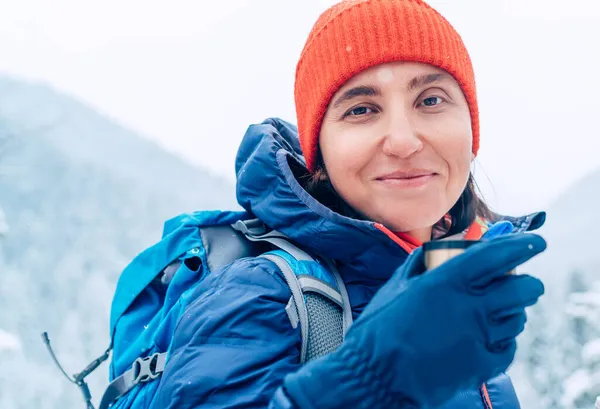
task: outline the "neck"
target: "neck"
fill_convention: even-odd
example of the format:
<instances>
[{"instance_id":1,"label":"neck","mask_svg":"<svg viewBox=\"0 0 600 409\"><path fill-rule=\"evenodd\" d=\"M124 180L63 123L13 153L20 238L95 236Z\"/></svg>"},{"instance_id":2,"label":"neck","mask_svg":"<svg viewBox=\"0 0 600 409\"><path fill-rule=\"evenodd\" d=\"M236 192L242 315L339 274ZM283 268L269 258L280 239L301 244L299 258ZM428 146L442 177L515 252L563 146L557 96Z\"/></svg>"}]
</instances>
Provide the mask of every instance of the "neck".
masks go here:
<instances>
[{"instance_id":1,"label":"neck","mask_svg":"<svg viewBox=\"0 0 600 409\"><path fill-rule=\"evenodd\" d=\"M395 232L394 234L401 239L417 247L421 246L422 244L431 240L432 232L432 227L428 227L430 228L417 229L409 231L401 232Z\"/></svg>"},{"instance_id":2,"label":"neck","mask_svg":"<svg viewBox=\"0 0 600 409\"><path fill-rule=\"evenodd\" d=\"M422 244L431 240L432 232L432 227L428 227L426 228L418 229L405 232L405 234L419 240Z\"/></svg>"}]
</instances>

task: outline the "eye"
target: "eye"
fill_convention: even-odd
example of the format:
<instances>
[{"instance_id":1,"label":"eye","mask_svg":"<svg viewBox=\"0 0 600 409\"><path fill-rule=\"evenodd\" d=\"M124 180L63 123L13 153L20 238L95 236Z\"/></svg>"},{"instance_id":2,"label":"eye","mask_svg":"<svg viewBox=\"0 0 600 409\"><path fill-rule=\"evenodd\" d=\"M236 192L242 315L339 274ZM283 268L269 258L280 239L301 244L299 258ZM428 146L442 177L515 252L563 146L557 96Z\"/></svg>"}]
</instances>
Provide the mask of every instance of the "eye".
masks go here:
<instances>
[{"instance_id":1,"label":"eye","mask_svg":"<svg viewBox=\"0 0 600 409\"><path fill-rule=\"evenodd\" d=\"M375 110L369 107L364 106L360 106L352 109L348 111L345 115L347 117L358 117L363 116L374 113L376 111Z\"/></svg>"},{"instance_id":2,"label":"eye","mask_svg":"<svg viewBox=\"0 0 600 409\"><path fill-rule=\"evenodd\" d=\"M440 97L436 96L430 96L432 97L428 97L423 100L422 103L424 106L429 107L435 106L440 104L445 101Z\"/></svg>"}]
</instances>

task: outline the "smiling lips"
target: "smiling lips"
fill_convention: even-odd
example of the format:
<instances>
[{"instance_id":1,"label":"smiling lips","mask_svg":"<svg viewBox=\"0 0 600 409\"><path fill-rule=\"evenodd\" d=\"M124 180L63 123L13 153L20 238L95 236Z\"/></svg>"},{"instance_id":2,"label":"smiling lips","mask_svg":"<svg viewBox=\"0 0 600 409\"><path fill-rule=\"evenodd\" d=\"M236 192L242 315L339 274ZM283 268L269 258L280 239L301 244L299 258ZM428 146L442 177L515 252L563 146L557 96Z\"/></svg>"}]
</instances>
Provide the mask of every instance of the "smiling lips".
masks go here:
<instances>
[{"instance_id":1,"label":"smiling lips","mask_svg":"<svg viewBox=\"0 0 600 409\"><path fill-rule=\"evenodd\" d=\"M406 170L400 170L384 175L377 177L376 180L392 187L405 188L407 189L412 188L417 188L423 186L437 175L437 173L423 169L410 169Z\"/></svg>"}]
</instances>

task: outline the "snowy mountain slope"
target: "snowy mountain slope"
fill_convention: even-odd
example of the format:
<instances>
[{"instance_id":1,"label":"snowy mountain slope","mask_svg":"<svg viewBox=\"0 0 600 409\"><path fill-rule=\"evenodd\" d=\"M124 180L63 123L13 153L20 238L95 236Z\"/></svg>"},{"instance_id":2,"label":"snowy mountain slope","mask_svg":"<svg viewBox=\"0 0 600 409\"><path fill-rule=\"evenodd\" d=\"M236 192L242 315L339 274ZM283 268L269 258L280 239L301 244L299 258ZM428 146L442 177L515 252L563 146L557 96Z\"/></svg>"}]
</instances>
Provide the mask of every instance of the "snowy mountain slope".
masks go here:
<instances>
[{"instance_id":1,"label":"snowy mountain slope","mask_svg":"<svg viewBox=\"0 0 600 409\"><path fill-rule=\"evenodd\" d=\"M46 351L40 337L41 331L48 331L57 354L69 374L78 371L103 352L108 344L108 317L113 290L120 271L133 256L159 238L164 220L179 213L199 209L236 208L234 187L202 170L189 165L147 140L109 120L83 104L41 85L29 84L0 77L0 132L8 141L0 155L0 348L0 361L4 365L0 375L0 407L9 409L81 407L82 402L78 389L61 377ZM91 387L97 399L106 381L106 365L92 378Z\"/></svg>"},{"instance_id":2,"label":"snowy mountain slope","mask_svg":"<svg viewBox=\"0 0 600 409\"><path fill-rule=\"evenodd\" d=\"M549 207L547 223L540 231L548 241L548 251L530 264L542 274L550 289L550 294L554 295L553 289L564 286L566 277L574 269L582 269L590 274L590 278L600 278L600 271L591 268L600 264L600 251L598 251L598 239L595 233L600 225L600 169L590 173L574 184Z\"/></svg>"},{"instance_id":3,"label":"snowy mountain slope","mask_svg":"<svg viewBox=\"0 0 600 409\"><path fill-rule=\"evenodd\" d=\"M588 359L585 351L595 344L596 336L600 336L599 314L585 318L575 316L569 312L569 306L576 294L589 292L597 297L600 293L591 291L600 279L600 254L596 232L600 223L600 168L575 183L549 207L546 225L538 231L548 241L548 250L523 267L522 271L538 275L545 283L546 293L537 305L530 309L529 318L526 331L519 340L519 350L514 368L515 386L520 396L525 399L524 406L531 409L576 409L594 407L593 393L600 394L600 382L591 386L583 384L589 380L582 375L590 364L593 372L596 359Z\"/></svg>"}]
</instances>

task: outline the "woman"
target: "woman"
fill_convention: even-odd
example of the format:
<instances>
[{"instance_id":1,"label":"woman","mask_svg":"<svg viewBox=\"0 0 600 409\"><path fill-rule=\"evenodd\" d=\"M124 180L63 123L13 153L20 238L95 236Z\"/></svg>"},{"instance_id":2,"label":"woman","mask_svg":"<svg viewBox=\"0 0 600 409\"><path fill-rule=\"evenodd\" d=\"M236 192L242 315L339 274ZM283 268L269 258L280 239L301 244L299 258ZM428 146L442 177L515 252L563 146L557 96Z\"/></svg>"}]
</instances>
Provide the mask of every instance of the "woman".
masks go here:
<instances>
[{"instance_id":1,"label":"woman","mask_svg":"<svg viewBox=\"0 0 600 409\"><path fill-rule=\"evenodd\" d=\"M290 125L275 118L250 127L240 146L236 163L238 202L247 210L312 253L335 259L346 285L355 322L338 350L303 366L298 361L300 334L291 326L284 309L291 295L279 270L271 261L260 258L243 258L204 280L177 327L169 360L154 403L161 408L414 408L421 407L518 409L520 405L505 371L514 359L516 340L525 325L525 308L536 303L544 288L540 281L530 276L504 274L545 249L545 241L537 235L521 233L541 226L544 213L517 218L496 217L476 195L469 167L479 148L478 111L472 67L460 37L445 19L421 0L356 0L340 2L321 15L309 36L297 66L295 92L299 133ZM497 222L510 225L512 234L483 241L439 268L424 275L422 242L457 236L478 239Z\"/></svg>"}]
</instances>

